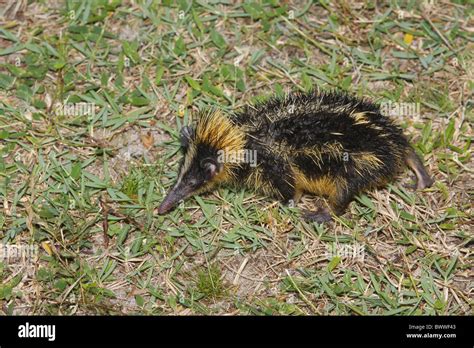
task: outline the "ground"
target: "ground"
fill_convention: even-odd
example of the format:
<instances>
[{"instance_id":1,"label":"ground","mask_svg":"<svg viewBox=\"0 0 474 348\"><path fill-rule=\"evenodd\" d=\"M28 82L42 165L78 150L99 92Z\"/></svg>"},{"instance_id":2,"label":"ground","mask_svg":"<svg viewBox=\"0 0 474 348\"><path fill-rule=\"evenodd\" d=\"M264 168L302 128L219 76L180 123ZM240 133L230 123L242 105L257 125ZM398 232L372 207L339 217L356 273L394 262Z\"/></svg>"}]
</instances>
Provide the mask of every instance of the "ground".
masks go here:
<instances>
[{"instance_id":1,"label":"ground","mask_svg":"<svg viewBox=\"0 0 474 348\"><path fill-rule=\"evenodd\" d=\"M0 314L270 314L473 315L473 275L472 264L474 169L472 157L473 7L469 1L282 1L162 1L2 1L0 8L0 131ZM178 128L189 123L199 109L214 106L230 112L261 97L313 88L320 90L340 89L381 104L403 129L436 181L433 187L417 192L405 187L413 180L407 171L384 189L361 195L341 218L324 226L301 220L300 209L314 207L321 199L308 196L294 209L253 193L222 188L213 193L188 200L168 216L157 216L156 209L175 179L179 158Z\"/></svg>"}]
</instances>

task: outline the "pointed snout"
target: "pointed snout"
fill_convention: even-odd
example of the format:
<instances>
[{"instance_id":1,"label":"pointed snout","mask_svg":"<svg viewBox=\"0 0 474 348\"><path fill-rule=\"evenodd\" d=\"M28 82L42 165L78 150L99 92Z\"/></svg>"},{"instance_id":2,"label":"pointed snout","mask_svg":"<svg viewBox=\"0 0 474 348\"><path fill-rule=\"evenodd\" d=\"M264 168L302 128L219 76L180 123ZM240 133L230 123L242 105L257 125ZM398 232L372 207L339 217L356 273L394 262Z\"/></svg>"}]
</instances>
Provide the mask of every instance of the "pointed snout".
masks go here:
<instances>
[{"instance_id":1,"label":"pointed snout","mask_svg":"<svg viewBox=\"0 0 474 348\"><path fill-rule=\"evenodd\" d=\"M165 214L172 210L180 201L186 198L189 194L187 189L183 187L177 186L175 186L167 195L163 201L160 205L158 209L158 214L161 215Z\"/></svg>"}]
</instances>

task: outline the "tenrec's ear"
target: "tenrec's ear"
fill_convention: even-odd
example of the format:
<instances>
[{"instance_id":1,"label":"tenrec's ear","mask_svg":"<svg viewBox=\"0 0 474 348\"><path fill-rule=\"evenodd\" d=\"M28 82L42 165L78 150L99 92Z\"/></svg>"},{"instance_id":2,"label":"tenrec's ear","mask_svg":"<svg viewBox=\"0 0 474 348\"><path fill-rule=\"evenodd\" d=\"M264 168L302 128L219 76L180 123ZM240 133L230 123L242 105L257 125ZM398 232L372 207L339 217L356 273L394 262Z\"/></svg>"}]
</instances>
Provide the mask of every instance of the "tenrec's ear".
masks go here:
<instances>
[{"instance_id":1,"label":"tenrec's ear","mask_svg":"<svg viewBox=\"0 0 474 348\"><path fill-rule=\"evenodd\" d=\"M207 158L201 161L201 168L204 169L204 170L206 174L206 178L209 180L213 178L216 174L218 174L219 169L219 165L218 164L214 159L210 158Z\"/></svg>"},{"instance_id":2,"label":"tenrec's ear","mask_svg":"<svg viewBox=\"0 0 474 348\"><path fill-rule=\"evenodd\" d=\"M181 147L186 148L190 145L189 144L194 136L194 130L192 127L188 126L181 127L180 136Z\"/></svg>"}]
</instances>

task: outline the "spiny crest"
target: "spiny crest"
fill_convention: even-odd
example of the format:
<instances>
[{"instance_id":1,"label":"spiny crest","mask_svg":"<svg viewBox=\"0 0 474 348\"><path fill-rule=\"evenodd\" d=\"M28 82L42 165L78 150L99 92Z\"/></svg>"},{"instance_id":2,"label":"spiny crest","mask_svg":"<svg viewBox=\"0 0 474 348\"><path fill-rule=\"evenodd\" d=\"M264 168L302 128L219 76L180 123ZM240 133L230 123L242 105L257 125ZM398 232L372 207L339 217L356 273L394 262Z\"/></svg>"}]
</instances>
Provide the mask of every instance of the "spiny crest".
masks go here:
<instances>
[{"instance_id":1,"label":"spiny crest","mask_svg":"<svg viewBox=\"0 0 474 348\"><path fill-rule=\"evenodd\" d=\"M196 142L206 144L218 150L231 151L243 150L245 143L245 134L238 126L234 124L219 110L215 109L211 109L206 112L201 113L196 128Z\"/></svg>"}]
</instances>

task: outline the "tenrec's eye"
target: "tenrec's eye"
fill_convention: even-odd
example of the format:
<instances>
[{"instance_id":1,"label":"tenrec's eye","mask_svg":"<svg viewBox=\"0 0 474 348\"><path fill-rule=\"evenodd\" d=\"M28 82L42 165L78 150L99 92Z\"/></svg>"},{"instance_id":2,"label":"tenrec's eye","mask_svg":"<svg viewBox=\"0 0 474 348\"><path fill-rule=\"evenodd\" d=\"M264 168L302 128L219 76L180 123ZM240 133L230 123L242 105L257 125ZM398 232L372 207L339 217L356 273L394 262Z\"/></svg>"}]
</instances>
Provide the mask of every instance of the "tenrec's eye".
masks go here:
<instances>
[{"instance_id":1,"label":"tenrec's eye","mask_svg":"<svg viewBox=\"0 0 474 348\"><path fill-rule=\"evenodd\" d=\"M195 186L197 183L198 182L194 179L192 179L189 181L189 185L191 186Z\"/></svg>"}]
</instances>

